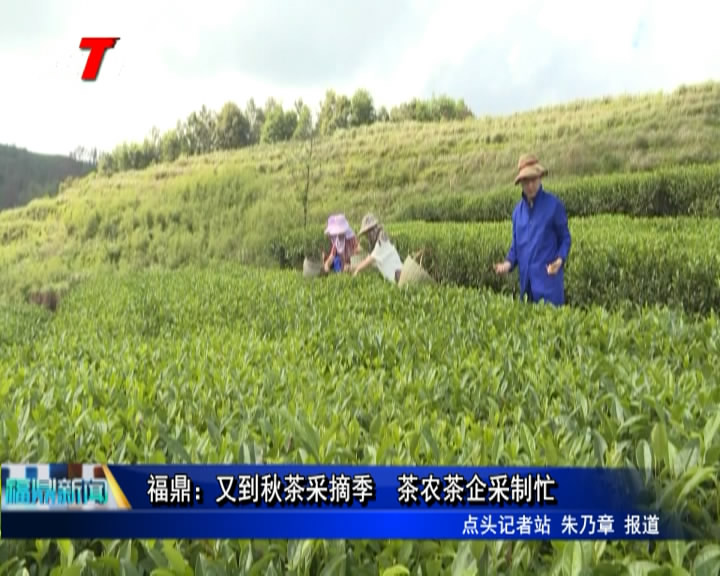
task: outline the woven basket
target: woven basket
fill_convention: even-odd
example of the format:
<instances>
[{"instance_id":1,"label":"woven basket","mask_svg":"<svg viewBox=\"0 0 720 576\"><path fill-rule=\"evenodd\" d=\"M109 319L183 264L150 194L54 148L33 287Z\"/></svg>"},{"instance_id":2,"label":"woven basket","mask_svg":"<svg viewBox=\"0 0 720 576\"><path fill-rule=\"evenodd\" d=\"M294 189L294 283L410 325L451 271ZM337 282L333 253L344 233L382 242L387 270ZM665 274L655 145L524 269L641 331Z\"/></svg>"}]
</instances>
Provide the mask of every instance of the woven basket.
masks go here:
<instances>
[{"instance_id":1,"label":"woven basket","mask_svg":"<svg viewBox=\"0 0 720 576\"><path fill-rule=\"evenodd\" d=\"M315 261L305 258L303 265L303 276L307 278L312 278L321 276L324 272L323 265L321 262Z\"/></svg>"},{"instance_id":2,"label":"woven basket","mask_svg":"<svg viewBox=\"0 0 720 576\"><path fill-rule=\"evenodd\" d=\"M408 255L403 265L398 282L398 286L401 287L412 284L419 284L434 283L433 279L422 267L422 253L419 253L421 257L419 264L412 255Z\"/></svg>"}]
</instances>

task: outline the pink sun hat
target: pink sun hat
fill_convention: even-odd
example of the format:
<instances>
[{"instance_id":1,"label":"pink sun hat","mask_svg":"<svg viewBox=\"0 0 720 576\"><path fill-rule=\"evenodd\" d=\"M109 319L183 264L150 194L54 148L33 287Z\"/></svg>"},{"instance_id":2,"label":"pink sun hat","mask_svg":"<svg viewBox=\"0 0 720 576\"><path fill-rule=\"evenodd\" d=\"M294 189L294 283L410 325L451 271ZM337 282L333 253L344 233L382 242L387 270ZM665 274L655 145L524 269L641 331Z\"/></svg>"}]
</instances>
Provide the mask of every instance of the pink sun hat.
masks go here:
<instances>
[{"instance_id":1,"label":"pink sun hat","mask_svg":"<svg viewBox=\"0 0 720 576\"><path fill-rule=\"evenodd\" d=\"M351 228L344 214L334 214L329 217L327 226L325 230L325 235L335 236L344 234L348 238L354 237L354 233Z\"/></svg>"}]
</instances>

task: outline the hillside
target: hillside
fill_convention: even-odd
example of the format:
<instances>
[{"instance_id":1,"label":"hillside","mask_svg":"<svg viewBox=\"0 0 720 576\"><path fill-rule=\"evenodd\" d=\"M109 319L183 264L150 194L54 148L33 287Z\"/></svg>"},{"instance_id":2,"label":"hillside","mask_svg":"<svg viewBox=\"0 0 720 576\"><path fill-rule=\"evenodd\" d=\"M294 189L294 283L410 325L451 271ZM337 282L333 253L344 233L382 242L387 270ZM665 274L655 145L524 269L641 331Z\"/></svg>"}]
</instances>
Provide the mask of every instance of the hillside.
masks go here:
<instances>
[{"instance_id":1,"label":"hillside","mask_svg":"<svg viewBox=\"0 0 720 576\"><path fill-rule=\"evenodd\" d=\"M89 165L64 156L39 154L15 147L0 144L0 210L24 205L36 198L56 194L60 183L68 177L78 177L86 175L91 169Z\"/></svg>"},{"instance_id":2,"label":"hillside","mask_svg":"<svg viewBox=\"0 0 720 576\"><path fill-rule=\"evenodd\" d=\"M662 166L720 161L720 83L706 83L665 94L627 96L567 104L509 116L440 123L385 123L338 132L315 142L312 161L313 179L308 208L308 225L320 226L330 212L344 211L356 227L364 211L371 210L387 221L404 219L413 203L435 199L447 203L452 195L463 198L508 190L519 154L529 150L536 152L550 171L547 187L602 173L632 173ZM150 266L178 266L197 261L226 260L270 264L272 239L304 224L300 194L305 182L301 174L308 144L296 143L252 146L241 150L188 158L142 170L107 175L94 173L68 187L59 197L36 201L26 207L0 214L0 262L8 271L0 281L5 294L25 293L43 284L64 282L72 275L102 268L127 269ZM592 198L613 193L618 183L607 177Z\"/></svg>"}]
</instances>

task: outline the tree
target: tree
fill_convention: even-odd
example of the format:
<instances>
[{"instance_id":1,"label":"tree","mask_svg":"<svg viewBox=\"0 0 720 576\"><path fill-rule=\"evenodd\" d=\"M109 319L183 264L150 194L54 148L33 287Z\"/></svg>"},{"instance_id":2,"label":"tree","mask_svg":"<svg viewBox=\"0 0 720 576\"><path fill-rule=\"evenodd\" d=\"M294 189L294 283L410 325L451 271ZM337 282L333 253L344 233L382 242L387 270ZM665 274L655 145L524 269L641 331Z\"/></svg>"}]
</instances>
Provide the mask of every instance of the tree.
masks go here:
<instances>
[{"instance_id":1,"label":"tree","mask_svg":"<svg viewBox=\"0 0 720 576\"><path fill-rule=\"evenodd\" d=\"M86 148L80 145L69 153L69 157L75 161L87 164L96 167L98 163L98 153L97 148Z\"/></svg>"},{"instance_id":2,"label":"tree","mask_svg":"<svg viewBox=\"0 0 720 576\"><path fill-rule=\"evenodd\" d=\"M456 103L456 118L462 120L467 118L471 118L474 116L470 108L465 103L464 99L459 99Z\"/></svg>"},{"instance_id":3,"label":"tree","mask_svg":"<svg viewBox=\"0 0 720 576\"><path fill-rule=\"evenodd\" d=\"M179 143L179 155L184 155L188 156L192 154L190 146L190 139L187 132L187 125L185 121L179 120L176 122L175 134Z\"/></svg>"},{"instance_id":4,"label":"tree","mask_svg":"<svg viewBox=\"0 0 720 576\"><path fill-rule=\"evenodd\" d=\"M161 134L158 128L155 125L151 130L150 136L150 140L153 146L159 150L161 142Z\"/></svg>"},{"instance_id":5,"label":"tree","mask_svg":"<svg viewBox=\"0 0 720 576\"><path fill-rule=\"evenodd\" d=\"M415 98L392 109L390 113L390 120L394 122L412 121L425 122L429 122L463 120L474 115L462 99L455 101L446 96L435 97L434 95L430 100L423 101Z\"/></svg>"},{"instance_id":6,"label":"tree","mask_svg":"<svg viewBox=\"0 0 720 576\"><path fill-rule=\"evenodd\" d=\"M143 158L142 167L145 167L151 164L162 161L162 150L161 146L162 140L161 134L158 128L154 126L151 130L149 138L145 138L142 145Z\"/></svg>"},{"instance_id":7,"label":"tree","mask_svg":"<svg viewBox=\"0 0 720 576\"><path fill-rule=\"evenodd\" d=\"M311 128L308 131L304 132L298 137L303 143L300 149L296 154L293 166L293 175L298 197L303 209L303 227L307 228L307 223L309 202L312 186L318 183L321 176L321 166L318 165L314 154L315 150L315 141L317 134L317 130L313 129L311 124ZM301 110L305 110L308 106L304 106Z\"/></svg>"},{"instance_id":8,"label":"tree","mask_svg":"<svg viewBox=\"0 0 720 576\"><path fill-rule=\"evenodd\" d=\"M372 124L375 120L375 112L372 98L369 92L364 89L359 89L354 94L351 101L350 125L354 126L367 125Z\"/></svg>"},{"instance_id":9,"label":"tree","mask_svg":"<svg viewBox=\"0 0 720 576\"><path fill-rule=\"evenodd\" d=\"M167 162L171 162L177 159L182 154L182 145L180 137L177 130L172 129L163 134L160 146L160 155L163 161Z\"/></svg>"},{"instance_id":10,"label":"tree","mask_svg":"<svg viewBox=\"0 0 720 576\"><path fill-rule=\"evenodd\" d=\"M273 97L269 97L266 101L264 108L265 119L267 119L270 114L275 110L282 110L282 104Z\"/></svg>"},{"instance_id":11,"label":"tree","mask_svg":"<svg viewBox=\"0 0 720 576\"><path fill-rule=\"evenodd\" d=\"M111 174L117 170L116 162L114 157L112 153L103 153L99 155L98 162L98 169L100 173L107 174Z\"/></svg>"},{"instance_id":12,"label":"tree","mask_svg":"<svg viewBox=\"0 0 720 576\"><path fill-rule=\"evenodd\" d=\"M74 160L76 161L80 161L84 154L84 147L80 145L73 150L69 153L69 157Z\"/></svg>"},{"instance_id":13,"label":"tree","mask_svg":"<svg viewBox=\"0 0 720 576\"><path fill-rule=\"evenodd\" d=\"M287 110L284 114L284 133L283 131L284 140L290 140L293 136L297 128L298 124L298 116L295 110Z\"/></svg>"},{"instance_id":14,"label":"tree","mask_svg":"<svg viewBox=\"0 0 720 576\"><path fill-rule=\"evenodd\" d=\"M232 102L227 102L223 107L220 112L217 119L217 144L219 148L224 150L240 148L248 145L250 137L250 124L238 106Z\"/></svg>"},{"instance_id":15,"label":"tree","mask_svg":"<svg viewBox=\"0 0 720 576\"><path fill-rule=\"evenodd\" d=\"M197 154L200 147L198 131L200 123L196 113L192 112L184 123L183 126L184 130L182 131L184 139L183 148L187 151L188 155L193 155Z\"/></svg>"},{"instance_id":16,"label":"tree","mask_svg":"<svg viewBox=\"0 0 720 576\"><path fill-rule=\"evenodd\" d=\"M157 161L173 161L181 155L198 155L221 149L231 149L264 142L272 143L290 140L309 142L321 135L332 135L336 130L380 122L402 122L406 121L429 122L463 120L474 115L463 99L453 100L447 96L434 96L428 100L413 99L392 108L389 113L385 105L375 110L373 99L366 89L357 89L351 99L332 90L327 90L315 120L309 107L300 98L294 103L294 107L284 111L281 103L274 98L268 98L264 107L258 107L253 99L248 100L244 113L235 103L227 102L217 114L203 106L200 111L191 113L185 121L179 120L175 129L162 134L155 126L144 142L120 144L110 153L98 154L97 148L90 149L79 146L70 153L70 157L97 167L101 171L118 171L143 168Z\"/></svg>"},{"instance_id":17,"label":"tree","mask_svg":"<svg viewBox=\"0 0 720 576\"><path fill-rule=\"evenodd\" d=\"M146 138L140 148L140 156L136 168L142 169L160 160L160 149L158 144L157 146L152 138Z\"/></svg>"},{"instance_id":18,"label":"tree","mask_svg":"<svg viewBox=\"0 0 720 576\"><path fill-rule=\"evenodd\" d=\"M187 149L190 155L202 154L214 151L216 148L216 122L214 113L210 112L204 104L199 113L193 111L189 116L185 125L185 137Z\"/></svg>"},{"instance_id":19,"label":"tree","mask_svg":"<svg viewBox=\"0 0 720 576\"><path fill-rule=\"evenodd\" d=\"M400 105L392 107L390 114L390 120L393 122L401 122L410 121L415 119L415 100L411 100L410 102L400 104Z\"/></svg>"},{"instance_id":20,"label":"tree","mask_svg":"<svg viewBox=\"0 0 720 576\"><path fill-rule=\"evenodd\" d=\"M269 99L266 109L266 117L262 128L261 141L268 143L274 143L289 140L293 135L297 127L298 119L295 110L283 111L283 107L272 99Z\"/></svg>"},{"instance_id":21,"label":"tree","mask_svg":"<svg viewBox=\"0 0 720 576\"><path fill-rule=\"evenodd\" d=\"M265 114L262 108L258 108L255 104L254 99L251 98L247 103L245 115L249 123L249 144L252 145L259 143L261 138L262 128L265 118Z\"/></svg>"},{"instance_id":22,"label":"tree","mask_svg":"<svg viewBox=\"0 0 720 576\"><path fill-rule=\"evenodd\" d=\"M295 104L295 108L297 116L297 125L293 134L293 139L298 140L307 140L312 134L313 128L312 117L312 113L309 107L300 99Z\"/></svg>"},{"instance_id":23,"label":"tree","mask_svg":"<svg viewBox=\"0 0 720 576\"><path fill-rule=\"evenodd\" d=\"M199 114L199 118L202 126L202 153L212 152L218 149L217 142L217 115L215 112L208 109L203 105Z\"/></svg>"},{"instance_id":24,"label":"tree","mask_svg":"<svg viewBox=\"0 0 720 576\"><path fill-rule=\"evenodd\" d=\"M338 95L332 90L327 90L325 100L321 103L317 123L320 134L326 135L330 135L338 129L344 129L348 127L352 108L350 100L345 95Z\"/></svg>"}]
</instances>

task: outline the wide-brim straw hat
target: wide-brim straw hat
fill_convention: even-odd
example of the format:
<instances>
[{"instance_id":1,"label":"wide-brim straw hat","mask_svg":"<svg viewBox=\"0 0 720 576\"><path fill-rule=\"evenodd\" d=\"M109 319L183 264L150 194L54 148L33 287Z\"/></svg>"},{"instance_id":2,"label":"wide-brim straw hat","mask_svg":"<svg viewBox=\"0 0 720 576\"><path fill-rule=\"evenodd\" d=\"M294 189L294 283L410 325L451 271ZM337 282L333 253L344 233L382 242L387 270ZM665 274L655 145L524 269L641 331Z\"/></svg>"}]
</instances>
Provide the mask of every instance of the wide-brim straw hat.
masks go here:
<instances>
[{"instance_id":1,"label":"wide-brim straw hat","mask_svg":"<svg viewBox=\"0 0 720 576\"><path fill-rule=\"evenodd\" d=\"M334 214L329 217L327 226L325 230L325 235L335 236L344 234L349 237L353 236L352 230L344 214Z\"/></svg>"},{"instance_id":2,"label":"wide-brim straw hat","mask_svg":"<svg viewBox=\"0 0 720 576\"><path fill-rule=\"evenodd\" d=\"M379 222L373 213L368 213L363 217L360 230L358 234L362 236L372 229L379 225Z\"/></svg>"},{"instance_id":3,"label":"wide-brim straw hat","mask_svg":"<svg viewBox=\"0 0 720 576\"><path fill-rule=\"evenodd\" d=\"M521 181L527 179L532 179L546 176L548 172L539 162L538 158L534 155L530 154L526 154L521 156L518 163L518 172L513 183L516 185Z\"/></svg>"}]
</instances>

